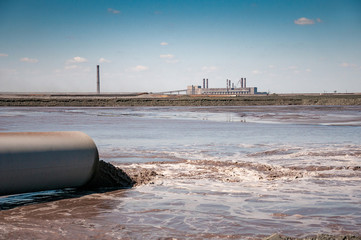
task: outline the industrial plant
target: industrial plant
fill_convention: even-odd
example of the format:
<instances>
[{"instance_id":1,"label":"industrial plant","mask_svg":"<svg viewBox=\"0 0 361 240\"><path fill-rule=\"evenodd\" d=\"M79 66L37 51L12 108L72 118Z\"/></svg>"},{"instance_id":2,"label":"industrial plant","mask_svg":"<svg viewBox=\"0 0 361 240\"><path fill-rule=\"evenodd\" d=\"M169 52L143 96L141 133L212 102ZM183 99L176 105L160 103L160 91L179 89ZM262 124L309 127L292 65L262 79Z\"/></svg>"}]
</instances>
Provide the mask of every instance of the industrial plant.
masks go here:
<instances>
[{"instance_id":1,"label":"industrial plant","mask_svg":"<svg viewBox=\"0 0 361 240\"><path fill-rule=\"evenodd\" d=\"M236 84L230 80L226 79L226 88L209 88L209 82L208 78L203 78L203 86L196 85L187 86L187 89L169 91L161 92L156 93L159 94L180 94L182 91L188 95L224 95L233 96L252 95L269 94L266 92L258 92L256 87L247 87L247 78L240 78ZM100 95L100 68L97 64L97 79L96 83L97 89L97 94ZM143 94L145 93L140 93Z\"/></svg>"},{"instance_id":2,"label":"industrial plant","mask_svg":"<svg viewBox=\"0 0 361 240\"><path fill-rule=\"evenodd\" d=\"M226 82L226 88L209 88L208 81L209 80L204 78L203 81L203 86L198 86L190 85L192 86L187 86L187 94L190 95L234 95L238 96L243 95L266 94L265 92L257 92L257 87L247 87L247 82L246 78L241 78L236 84L231 81L232 80L227 79Z\"/></svg>"}]
</instances>

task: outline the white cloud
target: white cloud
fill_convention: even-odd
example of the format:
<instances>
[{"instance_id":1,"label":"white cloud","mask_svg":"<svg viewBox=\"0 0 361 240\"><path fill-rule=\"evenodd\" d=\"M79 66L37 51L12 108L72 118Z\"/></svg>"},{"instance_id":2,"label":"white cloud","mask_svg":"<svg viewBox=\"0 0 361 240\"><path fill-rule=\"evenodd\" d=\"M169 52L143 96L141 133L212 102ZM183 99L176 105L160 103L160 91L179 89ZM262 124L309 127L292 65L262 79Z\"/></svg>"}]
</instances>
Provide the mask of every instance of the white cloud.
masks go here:
<instances>
[{"instance_id":1,"label":"white cloud","mask_svg":"<svg viewBox=\"0 0 361 240\"><path fill-rule=\"evenodd\" d=\"M159 58L168 59L173 59L175 56L171 54L163 54L159 56L161 57Z\"/></svg>"},{"instance_id":2,"label":"white cloud","mask_svg":"<svg viewBox=\"0 0 361 240\"><path fill-rule=\"evenodd\" d=\"M64 68L65 71L70 71L74 70L78 73L85 73L90 72L90 67L82 65L72 64L70 65L65 65ZM58 71L56 69L56 72L61 72L60 70Z\"/></svg>"},{"instance_id":3,"label":"white cloud","mask_svg":"<svg viewBox=\"0 0 361 240\"><path fill-rule=\"evenodd\" d=\"M164 54L160 55L160 59L161 58L166 60L166 63L178 63L179 61L179 60L174 58L176 57L172 54Z\"/></svg>"},{"instance_id":4,"label":"white cloud","mask_svg":"<svg viewBox=\"0 0 361 240\"><path fill-rule=\"evenodd\" d=\"M114 9L110 8L106 9L109 10L107 11L113 14L119 14L120 12L121 11Z\"/></svg>"},{"instance_id":5,"label":"white cloud","mask_svg":"<svg viewBox=\"0 0 361 240\"><path fill-rule=\"evenodd\" d=\"M79 68L79 66L77 65L67 65L63 68L65 68L65 70L70 70Z\"/></svg>"},{"instance_id":6,"label":"white cloud","mask_svg":"<svg viewBox=\"0 0 361 240\"><path fill-rule=\"evenodd\" d=\"M294 23L298 25L310 25L315 24L315 21L312 19L310 19L303 17L301 18L300 18L296 20L294 20Z\"/></svg>"},{"instance_id":7,"label":"white cloud","mask_svg":"<svg viewBox=\"0 0 361 240\"><path fill-rule=\"evenodd\" d=\"M18 73L16 69L7 68L1 69L0 67L0 75L4 74L2 75L6 76L4 75L13 75L18 74Z\"/></svg>"},{"instance_id":8,"label":"white cloud","mask_svg":"<svg viewBox=\"0 0 361 240\"><path fill-rule=\"evenodd\" d=\"M357 65L355 64L350 63L346 62L344 62L340 64L341 67L348 68L348 67L357 68Z\"/></svg>"},{"instance_id":9,"label":"white cloud","mask_svg":"<svg viewBox=\"0 0 361 240\"><path fill-rule=\"evenodd\" d=\"M319 23L324 22L319 18L318 18L315 20Z\"/></svg>"},{"instance_id":10,"label":"white cloud","mask_svg":"<svg viewBox=\"0 0 361 240\"><path fill-rule=\"evenodd\" d=\"M218 70L218 67L214 66L203 66L202 69L202 71L207 72L213 72Z\"/></svg>"},{"instance_id":11,"label":"white cloud","mask_svg":"<svg viewBox=\"0 0 361 240\"><path fill-rule=\"evenodd\" d=\"M258 70L254 70L253 69L252 74L257 75L262 73L262 72Z\"/></svg>"},{"instance_id":12,"label":"white cloud","mask_svg":"<svg viewBox=\"0 0 361 240\"><path fill-rule=\"evenodd\" d=\"M166 63L177 63L180 61L177 59L168 59L167 58Z\"/></svg>"},{"instance_id":13,"label":"white cloud","mask_svg":"<svg viewBox=\"0 0 361 240\"><path fill-rule=\"evenodd\" d=\"M141 65L137 65L137 66L131 69L132 71L136 72L140 72L145 71L149 69L149 67Z\"/></svg>"},{"instance_id":14,"label":"white cloud","mask_svg":"<svg viewBox=\"0 0 361 240\"><path fill-rule=\"evenodd\" d=\"M100 63L110 63L111 61L104 58L101 58L97 61Z\"/></svg>"},{"instance_id":15,"label":"white cloud","mask_svg":"<svg viewBox=\"0 0 361 240\"><path fill-rule=\"evenodd\" d=\"M160 44L161 46L165 46L169 44L166 42L161 42Z\"/></svg>"},{"instance_id":16,"label":"white cloud","mask_svg":"<svg viewBox=\"0 0 361 240\"><path fill-rule=\"evenodd\" d=\"M7 57L8 55L9 54L1 53L0 52L0 57Z\"/></svg>"},{"instance_id":17,"label":"white cloud","mask_svg":"<svg viewBox=\"0 0 361 240\"><path fill-rule=\"evenodd\" d=\"M24 57L20 59L21 62L36 63L40 60L33 58Z\"/></svg>"},{"instance_id":18,"label":"white cloud","mask_svg":"<svg viewBox=\"0 0 361 240\"><path fill-rule=\"evenodd\" d=\"M66 61L67 64L80 63L84 63L88 61L87 59L82 57L76 56L77 57L73 57L73 58Z\"/></svg>"},{"instance_id":19,"label":"white cloud","mask_svg":"<svg viewBox=\"0 0 361 240\"><path fill-rule=\"evenodd\" d=\"M304 71L309 72L313 71L312 70L308 68Z\"/></svg>"},{"instance_id":20,"label":"white cloud","mask_svg":"<svg viewBox=\"0 0 361 240\"><path fill-rule=\"evenodd\" d=\"M172 54L164 54L160 55L160 58L165 59L165 62L168 63L178 63L179 61L179 60L174 58L176 57Z\"/></svg>"}]
</instances>

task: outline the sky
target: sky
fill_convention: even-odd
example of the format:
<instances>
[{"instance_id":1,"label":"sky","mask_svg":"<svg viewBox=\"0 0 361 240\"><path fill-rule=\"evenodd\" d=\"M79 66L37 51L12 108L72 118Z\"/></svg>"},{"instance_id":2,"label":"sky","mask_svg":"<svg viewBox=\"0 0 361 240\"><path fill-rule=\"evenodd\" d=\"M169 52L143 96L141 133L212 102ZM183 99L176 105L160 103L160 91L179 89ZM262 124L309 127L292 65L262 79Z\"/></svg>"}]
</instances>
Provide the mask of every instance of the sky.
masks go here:
<instances>
[{"instance_id":1,"label":"sky","mask_svg":"<svg viewBox=\"0 0 361 240\"><path fill-rule=\"evenodd\" d=\"M202 78L209 78L209 88L226 87L226 78L236 84L242 78L247 78L247 87L258 87L258 91L274 93L296 93L361 92L361 0L137 0L97 1L87 0L0 0L0 92L96 92L96 66L100 64L101 92L157 92L186 89L188 85L202 85Z\"/></svg>"}]
</instances>

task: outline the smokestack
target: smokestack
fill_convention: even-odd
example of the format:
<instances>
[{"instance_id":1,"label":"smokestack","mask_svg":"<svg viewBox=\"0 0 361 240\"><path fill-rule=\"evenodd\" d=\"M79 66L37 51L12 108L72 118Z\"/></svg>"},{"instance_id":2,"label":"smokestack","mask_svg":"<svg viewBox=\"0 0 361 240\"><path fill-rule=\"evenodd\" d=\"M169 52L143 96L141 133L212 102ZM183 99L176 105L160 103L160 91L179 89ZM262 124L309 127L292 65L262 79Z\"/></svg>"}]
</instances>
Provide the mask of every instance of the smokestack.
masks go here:
<instances>
[{"instance_id":1,"label":"smokestack","mask_svg":"<svg viewBox=\"0 0 361 240\"><path fill-rule=\"evenodd\" d=\"M99 65L97 65L97 92L99 95L100 91L100 76L99 69Z\"/></svg>"},{"instance_id":2,"label":"smokestack","mask_svg":"<svg viewBox=\"0 0 361 240\"><path fill-rule=\"evenodd\" d=\"M243 78L241 78L241 88L243 88Z\"/></svg>"},{"instance_id":3,"label":"smokestack","mask_svg":"<svg viewBox=\"0 0 361 240\"><path fill-rule=\"evenodd\" d=\"M208 90L208 79L206 79L206 87Z\"/></svg>"},{"instance_id":4,"label":"smokestack","mask_svg":"<svg viewBox=\"0 0 361 240\"><path fill-rule=\"evenodd\" d=\"M244 88L246 88L246 78L244 78Z\"/></svg>"},{"instance_id":5,"label":"smokestack","mask_svg":"<svg viewBox=\"0 0 361 240\"><path fill-rule=\"evenodd\" d=\"M226 80L227 86L227 93L231 87L231 80L226 79L228 80Z\"/></svg>"},{"instance_id":6,"label":"smokestack","mask_svg":"<svg viewBox=\"0 0 361 240\"><path fill-rule=\"evenodd\" d=\"M205 88L205 79L203 77L203 88Z\"/></svg>"}]
</instances>

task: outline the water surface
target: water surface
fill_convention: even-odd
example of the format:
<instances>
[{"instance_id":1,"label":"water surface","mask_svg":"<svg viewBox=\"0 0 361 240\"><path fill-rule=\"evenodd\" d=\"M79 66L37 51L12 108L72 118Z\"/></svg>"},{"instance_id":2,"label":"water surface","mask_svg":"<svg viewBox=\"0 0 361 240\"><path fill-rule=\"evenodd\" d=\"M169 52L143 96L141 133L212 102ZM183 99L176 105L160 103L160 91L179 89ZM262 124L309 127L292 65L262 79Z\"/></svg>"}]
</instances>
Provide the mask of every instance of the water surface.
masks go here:
<instances>
[{"instance_id":1,"label":"water surface","mask_svg":"<svg viewBox=\"0 0 361 240\"><path fill-rule=\"evenodd\" d=\"M318 233L341 234L361 234L361 106L273 106L259 107L135 107L113 108L0 108L0 131L83 131L92 137L98 146L100 158L124 169L137 168L153 169L159 174L153 183L134 188L101 193L78 192L71 189L0 197L0 238L88 238L111 239L153 239L170 237L184 239L258 239L276 232L291 236L300 237Z\"/></svg>"}]
</instances>

